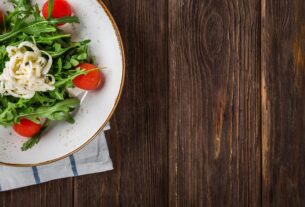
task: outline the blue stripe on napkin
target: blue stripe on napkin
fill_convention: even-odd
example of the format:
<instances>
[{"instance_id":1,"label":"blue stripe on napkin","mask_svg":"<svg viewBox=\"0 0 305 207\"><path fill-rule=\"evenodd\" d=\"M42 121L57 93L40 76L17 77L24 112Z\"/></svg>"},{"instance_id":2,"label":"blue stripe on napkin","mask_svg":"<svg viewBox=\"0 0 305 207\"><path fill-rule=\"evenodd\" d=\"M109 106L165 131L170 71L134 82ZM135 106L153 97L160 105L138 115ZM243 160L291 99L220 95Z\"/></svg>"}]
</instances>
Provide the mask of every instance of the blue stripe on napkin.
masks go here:
<instances>
[{"instance_id":1,"label":"blue stripe on napkin","mask_svg":"<svg viewBox=\"0 0 305 207\"><path fill-rule=\"evenodd\" d=\"M36 184L39 184L40 182L40 178L38 172L38 170L36 166L35 166L33 167L32 168L33 173L35 180Z\"/></svg>"},{"instance_id":2,"label":"blue stripe on napkin","mask_svg":"<svg viewBox=\"0 0 305 207\"><path fill-rule=\"evenodd\" d=\"M78 173L75 160L74 155L71 155L69 156L71 165L72 171L74 175L74 176L78 176Z\"/></svg>"}]
</instances>

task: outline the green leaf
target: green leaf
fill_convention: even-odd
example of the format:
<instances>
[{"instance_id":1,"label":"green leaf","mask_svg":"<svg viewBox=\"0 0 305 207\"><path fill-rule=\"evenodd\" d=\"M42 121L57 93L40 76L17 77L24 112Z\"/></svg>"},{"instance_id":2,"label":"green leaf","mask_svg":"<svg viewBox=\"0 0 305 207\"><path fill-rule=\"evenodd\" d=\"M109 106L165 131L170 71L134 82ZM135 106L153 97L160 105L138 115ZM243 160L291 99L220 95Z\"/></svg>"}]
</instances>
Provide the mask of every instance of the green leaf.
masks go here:
<instances>
[{"instance_id":1,"label":"green leaf","mask_svg":"<svg viewBox=\"0 0 305 207\"><path fill-rule=\"evenodd\" d=\"M78 18L74 16L67 16L65 17L53 19L52 17L49 21L50 23L55 25L67 23L80 23L79 18Z\"/></svg>"},{"instance_id":2,"label":"green leaf","mask_svg":"<svg viewBox=\"0 0 305 207\"><path fill-rule=\"evenodd\" d=\"M57 43L55 43L54 42L53 47L55 50L55 52L60 52L62 49L61 44Z\"/></svg>"},{"instance_id":3,"label":"green leaf","mask_svg":"<svg viewBox=\"0 0 305 207\"><path fill-rule=\"evenodd\" d=\"M62 70L63 65L62 64L62 60L60 57L57 62L57 73L55 74L60 74Z\"/></svg>"},{"instance_id":4,"label":"green leaf","mask_svg":"<svg viewBox=\"0 0 305 207\"><path fill-rule=\"evenodd\" d=\"M77 59L81 61L82 60L87 60L88 58L88 57L87 53L81 53L81 54L77 56Z\"/></svg>"},{"instance_id":5,"label":"green leaf","mask_svg":"<svg viewBox=\"0 0 305 207\"><path fill-rule=\"evenodd\" d=\"M0 117L0 123L4 126L9 126L14 123L14 118L16 117L17 113L15 104L14 104L10 102L8 102L7 105L7 107L1 112Z\"/></svg>"},{"instance_id":6,"label":"green leaf","mask_svg":"<svg viewBox=\"0 0 305 207\"><path fill-rule=\"evenodd\" d=\"M35 145L39 142L41 137L41 133L38 133L37 135L29 139L24 143L23 144L21 148L22 151L26 151L33 147Z\"/></svg>"},{"instance_id":7,"label":"green leaf","mask_svg":"<svg viewBox=\"0 0 305 207\"><path fill-rule=\"evenodd\" d=\"M51 18L54 6L54 0L48 0L48 19Z\"/></svg>"},{"instance_id":8,"label":"green leaf","mask_svg":"<svg viewBox=\"0 0 305 207\"><path fill-rule=\"evenodd\" d=\"M72 68L72 64L70 62L66 62L64 66L63 67L64 69L68 69Z\"/></svg>"},{"instance_id":9,"label":"green leaf","mask_svg":"<svg viewBox=\"0 0 305 207\"><path fill-rule=\"evenodd\" d=\"M33 22L29 24L24 24L18 27L18 29L12 31L4 34L2 35L0 35L0 42L2 42L9 39L14 37L18 35L19 33L24 32L30 32L32 34L38 34L39 30L39 28L41 29L48 24L46 20L41 20L39 21ZM50 26L49 28L48 25L46 30L50 31ZM34 30L33 32L30 30ZM53 28L55 28L54 26Z\"/></svg>"},{"instance_id":10,"label":"green leaf","mask_svg":"<svg viewBox=\"0 0 305 207\"><path fill-rule=\"evenodd\" d=\"M47 107L43 106L36 109L34 112L26 114L22 114L18 115L19 118L23 117L24 118L38 118L36 117L43 118L47 118L51 120L64 120L62 119L58 119L58 117L56 114L60 113L64 113L65 115L68 113L69 113L78 106L79 106L80 102L79 100L75 98L70 98L72 99L67 99L58 103L53 106Z\"/></svg>"},{"instance_id":11,"label":"green leaf","mask_svg":"<svg viewBox=\"0 0 305 207\"><path fill-rule=\"evenodd\" d=\"M56 87L60 87L70 82L75 78L80 75L84 75L88 73L89 72L91 71L85 71L77 69L75 69L73 74L67 76L66 78L56 81L55 85Z\"/></svg>"},{"instance_id":12,"label":"green leaf","mask_svg":"<svg viewBox=\"0 0 305 207\"><path fill-rule=\"evenodd\" d=\"M15 9L20 10L27 10L31 9L31 5L30 0L10 0L13 5Z\"/></svg>"},{"instance_id":13,"label":"green leaf","mask_svg":"<svg viewBox=\"0 0 305 207\"><path fill-rule=\"evenodd\" d=\"M62 49L59 51L48 51L48 53L53 57L51 58L56 58L61 56L70 50L78 46L75 44L73 45L72 45L66 48Z\"/></svg>"},{"instance_id":14,"label":"green leaf","mask_svg":"<svg viewBox=\"0 0 305 207\"><path fill-rule=\"evenodd\" d=\"M55 32L56 30L55 26L54 25L66 23L79 23L79 19L76 17L64 17L62 18L46 20L43 20L43 19L29 23L21 22L21 25L18 25L17 29L11 31L2 35L0 35L0 42L2 42L16 36L17 35L22 32L28 33L31 34L40 34L46 32Z\"/></svg>"},{"instance_id":15,"label":"green leaf","mask_svg":"<svg viewBox=\"0 0 305 207\"><path fill-rule=\"evenodd\" d=\"M44 24L34 24L30 26L24 28L20 31L27 33L27 34L38 35L42 33L46 33L55 32L56 30L56 28L52 25L50 25L46 22L42 23Z\"/></svg>"},{"instance_id":16,"label":"green leaf","mask_svg":"<svg viewBox=\"0 0 305 207\"><path fill-rule=\"evenodd\" d=\"M59 39L66 38L70 38L71 36L71 34L64 34L54 35L55 34L48 36L44 37L46 36L38 36L40 37L36 38L36 42L38 43L53 44L54 44L54 41Z\"/></svg>"},{"instance_id":17,"label":"green leaf","mask_svg":"<svg viewBox=\"0 0 305 207\"><path fill-rule=\"evenodd\" d=\"M50 94L52 97L53 98L57 100L64 100L65 98L65 90L59 91L61 90L53 90L55 91L51 91Z\"/></svg>"},{"instance_id":18,"label":"green leaf","mask_svg":"<svg viewBox=\"0 0 305 207\"><path fill-rule=\"evenodd\" d=\"M28 150L38 143L40 140L43 134L47 129L50 123L50 120L46 120L46 121L43 126L39 133L34 136L27 141L22 145L21 150L24 151Z\"/></svg>"},{"instance_id":19,"label":"green leaf","mask_svg":"<svg viewBox=\"0 0 305 207\"><path fill-rule=\"evenodd\" d=\"M70 62L72 65L72 66L76 67L75 66L79 65L79 61L75 59L71 59Z\"/></svg>"},{"instance_id":20,"label":"green leaf","mask_svg":"<svg viewBox=\"0 0 305 207\"><path fill-rule=\"evenodd\" d=\"M84 53L83 49L88 47L87 46L90 42L89 40L85 40L85 41L73 43L69 44L71 45L65 48L62 48L60 51L59 48L57 52L57 50L53 51L47 51L52 57L53 58L57 58L63 55L73 49L77 48L78 52L83 53ZM53 44L57 44L59 43L55 43Z\"/></svg>"}]
</instances>

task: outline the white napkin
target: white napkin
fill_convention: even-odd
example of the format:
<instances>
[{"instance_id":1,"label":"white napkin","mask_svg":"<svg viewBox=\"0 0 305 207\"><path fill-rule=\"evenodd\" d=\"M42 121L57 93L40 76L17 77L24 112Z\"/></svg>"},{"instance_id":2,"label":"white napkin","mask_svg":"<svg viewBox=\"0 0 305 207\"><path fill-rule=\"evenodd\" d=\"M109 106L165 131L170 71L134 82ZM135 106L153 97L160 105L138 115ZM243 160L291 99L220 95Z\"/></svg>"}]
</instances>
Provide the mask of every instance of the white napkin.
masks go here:
<instances>
[{"instance_id":1,"label":"white napkin","mask_svg":"<svg viewBox=\"0 0 305 207\"><path fill-rule=\"evenodd\" d=\"M70 156L62 160L46 165L34 167L16 167L0 166L0 192L32 185L38 184L49 181L57 179L101 172L112 170L113 168L112 162L109 156L108 146L107 145L104 132L101 132L93 141L81 150ZM109 129L109 125L104 128L104 130Z\"/></svg>"}]
</instances>

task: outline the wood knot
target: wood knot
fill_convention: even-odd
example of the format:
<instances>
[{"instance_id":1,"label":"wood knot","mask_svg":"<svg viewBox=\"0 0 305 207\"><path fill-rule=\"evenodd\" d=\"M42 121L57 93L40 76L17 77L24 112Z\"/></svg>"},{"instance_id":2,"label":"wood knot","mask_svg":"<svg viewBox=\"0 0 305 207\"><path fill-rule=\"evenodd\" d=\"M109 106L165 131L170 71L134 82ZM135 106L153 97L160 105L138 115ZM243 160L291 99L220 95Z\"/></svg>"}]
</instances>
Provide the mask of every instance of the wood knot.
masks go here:
<instances>
[{"instance_id":1,"label":"wood knot","mask_svg":"<svg viewBox=\"0 0 305 207\"><path fill-rule=\"evenodd\" d=\"M206 54L210 54L209 55L212 60L216 55L220 53L222 46L223 42L224 28L222 17L217 13L216 12L212 12L207 18L204 30L204 43L206 51L210 51Z\"/></svg>"}]
</instances>

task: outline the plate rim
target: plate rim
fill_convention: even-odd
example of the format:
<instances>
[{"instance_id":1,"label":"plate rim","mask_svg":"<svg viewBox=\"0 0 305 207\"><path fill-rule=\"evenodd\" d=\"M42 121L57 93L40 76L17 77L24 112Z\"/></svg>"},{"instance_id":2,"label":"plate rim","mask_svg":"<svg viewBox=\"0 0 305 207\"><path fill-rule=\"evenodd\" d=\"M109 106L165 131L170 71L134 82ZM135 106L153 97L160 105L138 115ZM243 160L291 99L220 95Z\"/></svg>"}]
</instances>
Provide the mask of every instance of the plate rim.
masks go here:
<instances>
[{"instance_id":1,"label":"plate rim","mask_svg":"<svg viewBox=\"0 0 305 207\"><path fill-rule=\"evenodd\" d=\"M102 0L96 0L101 6L103 10L104 10L110 21L115 31L116 38L119 43L120 50L122 58L122 77L120 83L120 87L119 92L115 100L115 103L110 113L107 117L105 121L93 135L84 143L76 149L64 155L57 158L42 162L36 163L27 163L25 164L15 163L1 162L0 160L0 165L6 166L21 167L29 167L45 165L61 160L75 153L80 150L88 144L99 134L109 121L112 116L113 116L114 112L117 107L122 94L125 78L126 61L124 45L122 39L119 29L115 20L111 13Z\"/></svg>"}]
</instances>

